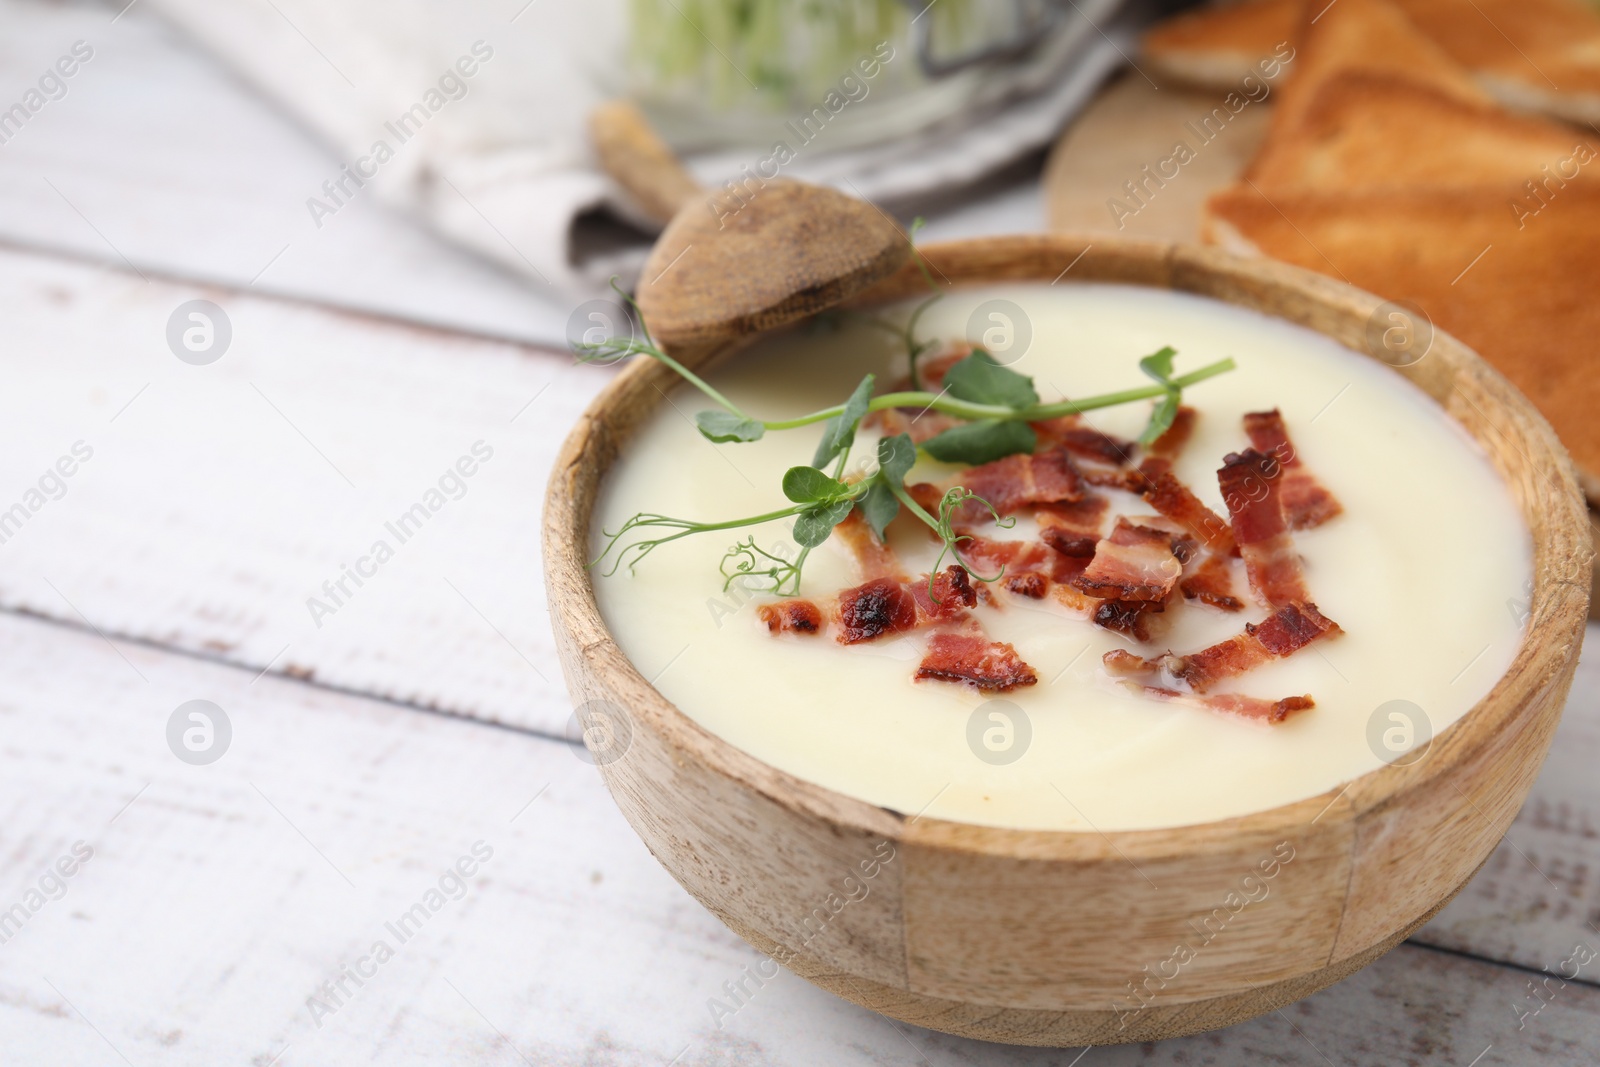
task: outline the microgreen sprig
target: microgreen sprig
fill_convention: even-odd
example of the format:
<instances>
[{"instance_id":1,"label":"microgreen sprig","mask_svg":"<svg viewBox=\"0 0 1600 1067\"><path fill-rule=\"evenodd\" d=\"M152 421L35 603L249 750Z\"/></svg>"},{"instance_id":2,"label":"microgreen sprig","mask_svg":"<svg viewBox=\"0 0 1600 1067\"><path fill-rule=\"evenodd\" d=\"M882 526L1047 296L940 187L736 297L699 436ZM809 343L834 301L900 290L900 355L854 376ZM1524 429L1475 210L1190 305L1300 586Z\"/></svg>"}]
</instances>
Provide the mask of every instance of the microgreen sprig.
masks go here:
<instances>
[{"instance_id":1,"label":"microgreen sprig","mask_svg":"<svg viewBox=\"0 0 1600 1067\"><path fill-rule=\"evenodd\" d=\"M1139 442L1148 446L1174 423L1184 389L1235 368L1231 358L1174 377L1175 350L1167 346L1139 360L1139 368L1154 384L1084 398L1042 402L1031 379L996 361L979 347L947 370L938 394L915 388L915 358L928 346L915 341L916 319L939 293L914 312L903 333L912 365L913 389L873 396L874 375L866 375L843 403L791 419L761 419L745 411L658 346L639 315L642 335L574 345L580 360L610 362L636 354L661 362L717 405L694 416L699 433L716 444L757 441L768 433L824 424L811 465L789 468L781 486L790 505L762 514L719 522L701 522L653 513L636 513L615 532L605 531L605 546L590 567L611 558L607 575L626 565L631 570L659 546L696 534L753 527L789 519L796 550L792 555L760 547L753 534L733 544L720 563L726 589L739 579L757 579L778 595L797 595L807 555L827 540L836 526L858 511L880 541L902 508L930 528L942 543L938 559L929 574L929 589L947 555L978 581L998 581L1005 571L987 577L974 573L960 557L959 545L971 537L954 529L955 516L976 500L1002 528L1015 525L981 497L958 485L944 493L935 515L917 503L904 483L919 452L908 433L885 437L877 443L877 468L869 477L847 480L844 474L861 423L871 413L899 407L938 411L962 421L921 443L920 449L934 460L974 466L1036 449L1037 434L1032 424L1092 410L1144 400L1157 400ZM613 286L638 313L638 307L613 281Z\"/></svg>"},{"instance_id":2,"label":"microgreen sprig","mask_svg":"<svg viewBox=\"0 0 1600 1067\"><path fill-rule=\"evenodd\" d=\"M1009 403L999 394L980 390L963 391L949 384L949 375L973 359L993 366L988 376L1008 391L1019 381L1032 390L1030 379L996 363L983 348L976 350L947 373L945 392L901 391L874 396L867 404L866 413L898 408L938 411L978 425L977 429L953 428L943 445L923 444L929 454L945 462L981 463L1010 454L1032 451L1036 439L1027 424L1148 399L1161 399L1140 441L1153 440L1170 425L1184 389L1236 368L1232 358L1216 361L1183 375L1158 379L1158 384L1054 402ZM786 419L760 419L743 411L654 345L634 338L618 342L578 346L581 358L596 360L638 353L662 362L723 408L698 412L694 420L703 435L717 444L760 440L768 432L794 429L834 419L846 413L845 403Z\"/></svg>"}]
</instances>

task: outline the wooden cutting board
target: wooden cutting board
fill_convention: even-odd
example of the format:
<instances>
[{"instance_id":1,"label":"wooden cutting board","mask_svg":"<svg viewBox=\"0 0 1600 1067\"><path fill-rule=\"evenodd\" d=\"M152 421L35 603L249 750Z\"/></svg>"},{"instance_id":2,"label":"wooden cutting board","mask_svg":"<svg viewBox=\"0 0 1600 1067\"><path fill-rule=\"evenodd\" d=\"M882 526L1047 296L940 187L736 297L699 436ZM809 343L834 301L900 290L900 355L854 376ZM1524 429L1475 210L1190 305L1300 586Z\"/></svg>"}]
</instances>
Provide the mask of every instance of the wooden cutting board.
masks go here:
<instances>
[{"instance_id":1,"label":"wooden cutting board","mask_svg":"<svg viewBox=\"0 0 1600 1067\"><path fill-rule=\"evenodd\" d=\"M1051 154L1043 177L1046 214L1050 228L1057 231L1096 232L1195 242L1202 203L1211 192L1234 181L1254 155L1266 132L1271 97L1260 103L1249 103L1223 123L1212 111L1228 115L1221 92L1195 90L1173 83L1160 86L1133 70L1108 85L1061 136ZM1182 142L1193 156L1181 163L1173 150Z\"/></svg>"},{"instance_id":2,"label":"wooden cutting board","mask_svg":"<svg viewBox=\"0 0 1600 1067\"><path fill-rule=\"evenodd\" d=\"M1181 241L1197 241L1201 208L1208 194L1238 178L1264 138L1271 112L1271 97L1247 104L1234 115L1223 105L1223 94L1157 81L1130 70L1106 86L1055 143L1043 174L1045 211L1049 228L1056 232L1103 233ZM1591 529L1595 536L1597 562L1591 573L1591 618L1600 619L1600 515L1591 509ZM1188 157L1174 151L1180 143L1189 149Z\"/></svg>"}]
</instances>

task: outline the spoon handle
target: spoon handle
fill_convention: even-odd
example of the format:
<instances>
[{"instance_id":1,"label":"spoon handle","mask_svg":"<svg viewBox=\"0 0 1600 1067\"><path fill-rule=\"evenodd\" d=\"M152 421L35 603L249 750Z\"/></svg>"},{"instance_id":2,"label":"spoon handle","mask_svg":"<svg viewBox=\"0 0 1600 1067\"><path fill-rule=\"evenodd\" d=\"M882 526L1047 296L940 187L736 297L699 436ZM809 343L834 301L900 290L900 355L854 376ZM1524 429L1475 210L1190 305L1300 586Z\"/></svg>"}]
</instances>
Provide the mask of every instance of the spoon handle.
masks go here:
<instances>
[{"instance_id":1,"label":"spoon handle","mask_svg":"<svg viewBox=\"0 0 1600 1067\"><path fill-rule=\"evenodd\" d=\"M589 117L590 136L601 167L634 199L647 217L663 226L687 203L704 195L705 191L692 177L634 104L625 100L613 100L598 106Z\"/></svg>"}]
</instances>

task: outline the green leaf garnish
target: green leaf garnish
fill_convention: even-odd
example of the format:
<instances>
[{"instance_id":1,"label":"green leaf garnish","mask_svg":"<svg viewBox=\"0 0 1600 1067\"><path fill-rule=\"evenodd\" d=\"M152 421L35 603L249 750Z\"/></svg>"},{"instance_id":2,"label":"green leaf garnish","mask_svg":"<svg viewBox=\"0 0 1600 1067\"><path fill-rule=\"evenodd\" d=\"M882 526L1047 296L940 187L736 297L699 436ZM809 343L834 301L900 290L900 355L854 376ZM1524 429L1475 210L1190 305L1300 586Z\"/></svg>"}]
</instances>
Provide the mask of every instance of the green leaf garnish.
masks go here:
<instances>
[{"instance_id":1,"label":"green leaf garnish","mask_svg":"<svg viewBox=\"0 0 1600 1067\"><path fill-rule=\"evenodd\" d=\"M859 384L845 404L843 412L824 423L824 429L812 462L813 467L822 468L837 455L851 448L861 419L866 415L875 379L870 373Z\"/></svg>"},{"instance_id":2,"label":"green leaf garnish","mask_svg":"<svg viewBox=\"0 0 1600 1067\"><path fill-rule=\"evenodd\" d=\"M1168 346L1139 360L1140 370L1166 389L1165 393L1155 406L1150 419L1138 440L1141 445L1149 446L1171 427L1181 404L1182 388L1172 381L1171 377L1176 350Z\"/></svg>"},{"instance_id":3,"label":"green leaf garnish","mask_svg":"<svg viewBox=\"0 0 1600 1067\"><path fill-rule=\"evenodd\" d=\"M929 455L942 462L979 465L1017 453L1032 453L1037 441L1035 431L1025 422L1014 420L984 419L952 427L927 441L921 446Z\"/></svg>"},{"instance_id":4,"label":"green leaf garnish","mask_svg":"<svg viewBox=\"0 0 1600 1067\"><path fill-rule=\"evenodd\" d=\"M945 390L953 397L975 403L1004 406L1019 410L1038 405L1039 398L1031 379L997 363L987 351L979 348L947 370L944 379Z\"/></svg>"},{"instance_id":5,"label":"green leaf garnish","mask_svg":"<svg viewBox=\"0 0 1600 1067\"><path fill-rule=\"evenodd\" d=\"M856 501L856 507L861 511L863 518L882 542L885 536L885 530L899 513L900 505L888 483L875 478L866 493Z\"/></svg>"},{"instance_id":6,"label":"green leaf garnish","mask_svg":"<svg viewBox=\"0 0 1600 1067\"><path fill-rule=\"evenodd\" d=\"M696 426L705 437L714 443L745 442L759 440L764 436L765 428L762 423L754 419L727 411L709 409L698 412L694 419Z\"/></svg>"},{"instance_id":7,"label":"green leaf garnish","mask_svg":"<svg viewBox=\"0 0 1600 1067\"><path fill-rule=\"evenodd\" d=\"M908 434L903 433L892 437L880 439L878 444L879 478L895 485L903 483L905 476L916 463L916 448Z\"/></svg>"},{"instance_id":8,"label":"green leaf garnish","mask_svg":"<svg viewBox=\"0 0 1600 1067\"><path fill-rule=\"evenodd\" d=\"M1170 387L1173 360L1177 353L1174 348L1167 346L1139 360L1139 366L1141 371L1162 385Z\"/></svg>"},{"instance_id":9,"label":"green leaf garnish","mask_svg":"<svg viewBox=\"0 0 1600 1067\"><path fill-rule=\"evenodd\" d=\"M794 540L806 549L814 548L826 541L835 526L847 518L856 503L853 498L845 498L802 511L796 520L793 530Z\"/></svg>"},{"instance_id":10,"label":"green leaf garnish","mask_svg":"<svg viewBox=\"0 0 1600 1067\"><path fill-rule=\"evenodd\" d=\"M793 559L761 548L752 536L731 546L718 567L725 578L723 591L727 592L738 579L766 578L766 590L783 596L797 595L801 571L810 549L802 547ZM740 583L749 591L758 588L747 581Z\"/></svg>"},{"instance_id":11,"label":"green leaf garnish","mask_svg":"<svg viewBox=\"0 0 1600 1067\"><path fill-rule=\"evenodd\" d=\"M786 497L795 503L808 504L823 502L830 503L849 492L849 487L812 466L797 466L789 469L783 477L782 488Z\"/></svg>"}]
</instances>

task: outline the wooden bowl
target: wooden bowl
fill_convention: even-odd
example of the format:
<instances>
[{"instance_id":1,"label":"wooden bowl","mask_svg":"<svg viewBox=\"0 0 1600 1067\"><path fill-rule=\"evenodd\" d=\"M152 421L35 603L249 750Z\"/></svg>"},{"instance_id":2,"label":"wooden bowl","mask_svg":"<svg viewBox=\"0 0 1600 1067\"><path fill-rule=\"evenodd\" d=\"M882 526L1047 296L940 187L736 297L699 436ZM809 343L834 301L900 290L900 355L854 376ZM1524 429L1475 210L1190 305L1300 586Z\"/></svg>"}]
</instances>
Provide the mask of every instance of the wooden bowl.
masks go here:
<instances>
[{"instance_id":1,"label":"wooden bowl","mask_svg":"<svg viewBox=\"0 0 1600 1067\"><path fill-rule=\"evenodd\" d=\"M1488 695L1408 766L1387 765L1324 795L1239 818L1173 829L1106 833L1020 831L956 823L873 806L781 773L706 731L652 689L606 630L585 569L597 487L632 432L676 380L656 361L638 360L599 397L570 434L550 482L545 511L545 563L550 605L567 683L587 722L605 726L613 739L597 761L617 804L657 858L695 898L762 953L827 990L905 1022L968 1037L1020 1044L1060 1046L1155 1040L1230 1025L1304 997L1377 959L1438 911L1489 856L1528 794L1556 728L1585 630L1591 546L1584 505L1568 457L1545 421L1509 383L1458 341L1438 334L1424 360L1398 370L1434 398L1483 446L1509 485L1532 535L1535 556L1528 634L1509 669ZM925 257L954 285L1006 280L1127 283L1197 293L1304 325L1364 354L1376 297L1307 271L1196 247L1093 237L992 238L928 247ZM909 297L924 284L914 264L878 284L859 304ZM1247 906L1232 903L1269 879L1270 892Z\"/></svg>"}]
</instances>

